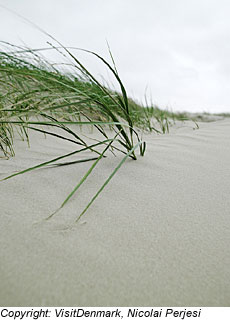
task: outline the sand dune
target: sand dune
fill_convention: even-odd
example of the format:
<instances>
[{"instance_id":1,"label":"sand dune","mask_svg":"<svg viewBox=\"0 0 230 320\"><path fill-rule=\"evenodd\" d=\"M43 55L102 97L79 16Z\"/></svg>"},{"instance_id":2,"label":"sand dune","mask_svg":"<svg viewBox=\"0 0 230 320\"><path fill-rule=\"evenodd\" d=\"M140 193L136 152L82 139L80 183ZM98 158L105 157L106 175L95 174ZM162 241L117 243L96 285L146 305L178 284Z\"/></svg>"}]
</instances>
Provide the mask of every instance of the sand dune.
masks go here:
<instances>
[{"instance_id":1,"label":"sand dune","mask_svg":"<svg viewBox=\"0 0 230 320\"><path fill-rule=\"evenodd\" d=\"M230 296L230 231L230 120L222 120L210 123L200 123L200 130L193 130L191 125L175 129L172 133L164 136L146 135L147 147L146 156L135 161L128 159L94 204L76 225L73 222L95 192L121 159L121 155L104 159L74 197L59 213L47 222L42 220L57 208L79 180L91 163L85 163L61 167L42 169L22 175L0 183L1 210L0 237L0 300L2 305L9 306L150 306L229 306ZM21 170L74 149L72 145L52 138L45 139L38 134L33 134L31 149L27 148L25 143L16 141L16 157L9 160L0 160L0 174L1 178L17 170Z\"/></svg>"}]
</instances>

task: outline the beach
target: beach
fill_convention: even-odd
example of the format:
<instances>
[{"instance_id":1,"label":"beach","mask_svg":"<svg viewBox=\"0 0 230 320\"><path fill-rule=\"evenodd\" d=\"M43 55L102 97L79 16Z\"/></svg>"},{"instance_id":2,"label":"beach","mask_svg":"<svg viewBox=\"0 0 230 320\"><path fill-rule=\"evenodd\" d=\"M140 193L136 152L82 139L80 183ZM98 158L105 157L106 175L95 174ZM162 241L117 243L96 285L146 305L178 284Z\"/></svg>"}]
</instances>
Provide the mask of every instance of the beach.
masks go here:
<instances>
[{"instance_id":1,"label":"beach","mask_svg":"<svg viewBox=\"0 0 230 320\"><path fill-rule=\"evenodd\" d=\"M93 204L76 224L75 221L88 202L123 157L118 152L116 157L110 154L100 162L95 170L66 205L49 220L44 220L55 211L85 173L92 163L88 162L58 167L43 168L14 177L0 183L1 220L0 227L0 299L3 306L182 306L229 306L230 296L230 251L229 247L230 239L229 225L230 221L230 119L226 119L207 123L201 122L198 130L193 122L173 128L171 133L163 135L145 134L142 138L147 142L146 155L135 160L128 159ZM31 132L31 144L30 149L24 141L15 140L16 156L9 159L0 159L0 175L1 179L17 171L25 169L73 150L73 145L67 141L44 136L36 132Z\"/></svg>"}]
</instances>

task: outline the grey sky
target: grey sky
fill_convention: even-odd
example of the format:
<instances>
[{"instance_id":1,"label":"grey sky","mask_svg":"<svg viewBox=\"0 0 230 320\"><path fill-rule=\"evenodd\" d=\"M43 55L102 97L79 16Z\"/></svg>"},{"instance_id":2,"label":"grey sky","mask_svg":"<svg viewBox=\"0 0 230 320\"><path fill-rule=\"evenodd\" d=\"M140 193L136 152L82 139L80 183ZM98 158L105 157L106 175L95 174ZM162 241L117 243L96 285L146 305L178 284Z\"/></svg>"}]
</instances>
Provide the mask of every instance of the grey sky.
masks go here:
<instances>
[{"instance_id":1,"label":"grey sky","mask_svg":"<svg viewBox=\"0 0 230 320\"><path fill-rule=\"evenodd\" d=\"M153 102L163 107L167 107L177 110L223 112L230 112L230 2L226 0L93 0L41 0L37 1L25 0L0 0L0 4L4 5L29 19L54 36L65 45L86 48L108 57L106 38L109 43L117 64L118 69L130 96L142 101L147 87L147 95L152 95ZM0 8L0 40L8 41L19 44L23 42L32 47L44 47L48 38L16 16ZM83 59L87 59L88 65L92 70L106 76L103 69L96 68L94 60L83 57Z\"/></svg>"}]
</instances>

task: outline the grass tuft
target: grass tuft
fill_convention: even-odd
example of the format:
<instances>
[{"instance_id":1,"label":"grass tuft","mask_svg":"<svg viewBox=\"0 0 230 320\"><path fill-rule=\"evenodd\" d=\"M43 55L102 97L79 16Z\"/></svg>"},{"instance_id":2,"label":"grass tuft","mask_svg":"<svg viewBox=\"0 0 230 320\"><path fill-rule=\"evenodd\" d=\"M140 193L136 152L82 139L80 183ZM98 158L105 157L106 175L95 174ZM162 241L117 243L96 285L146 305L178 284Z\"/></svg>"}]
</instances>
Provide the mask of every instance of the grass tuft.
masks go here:
<instances>
[{"instance_id":1,"label":"grass tuft","mask_svg":"<svg viewBox=\"0 0 230 320\"><path fill-rule=\"evenodd\" d=\"M81 50L87 54L93 55L97 59L106 67L120 87L120 92L113 91L100 82L80 61L70 50L59 43L56 47L51 44L50 48L33 49L16 46L3 42L5 49L0 52L0 149L4 156L8 158L15 155L13 144L16 133L29 144L30 131L36 131L42 134L52 136L72 143L74 147L73 151L8 176L1 180L6 180L33 170L52 165L67 165L88 161L94 161L90 168L61 204L60 208L50 215L47 219L49 219L68 203L94 169L101 159L107 156L108 151L124 153L123 158L77 219L77 222L100 194L128 157L137 160L136 151L139 147L140 156L145 156L146 144L141 138L142 131L161 133L167 133L172 123L176 120L185 120L185 115L161 110L154 105L147 107L141 106L127 96L126 90L119 75L111 52L109 48L112 65L97 53L87 50ZM64 72L55 65L47 61L40 53L45 50L55 50L70 59L65 65L75 70L71 74ZM92 126L98 131L100 137L96 143L89 144L89 139L80 131L75 129L84 126ZM91 150L95 157L87 156L73 162L59 163L58 161L76 154L82 154ZM108 127L110 132L108 137Z\"/></svg>"}]
</instances>

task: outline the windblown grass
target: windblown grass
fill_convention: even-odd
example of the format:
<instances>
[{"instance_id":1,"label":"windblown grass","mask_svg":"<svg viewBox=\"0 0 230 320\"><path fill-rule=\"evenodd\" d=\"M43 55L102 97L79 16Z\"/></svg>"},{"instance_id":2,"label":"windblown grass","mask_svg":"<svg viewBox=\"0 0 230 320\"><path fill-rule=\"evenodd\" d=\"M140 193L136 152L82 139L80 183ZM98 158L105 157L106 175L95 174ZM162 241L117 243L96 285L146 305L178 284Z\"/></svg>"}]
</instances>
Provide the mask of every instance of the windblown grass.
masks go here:
<instances>
[{"instance_id":1,"label":"windblown grass","mask_svg":"<svg viewBox=\"0 0 230 320\"><path fill-rule=\"evenodd\" d=\"M57 162L74 154L80 154L90 150L94 155L93 159L88 157L74 161L76 163L86 161L94 161L91 167L73 189L57 210L48 217L53 216L58 210L62 208L77 191L102 158L106 157L107 152L122 152L124 157L85 208L77 220L81 217L97 197L127 158L137 159L136 151L138 147L140 155L144 155L146 146L140 137L141 130L152 131L159 133L167 133L170 125L176 119L183 119L183 115L175 114L161 110L154 106L144 108L127 97L127 93L118 73L111 53L112 65L96 53L85 50L85 53L91 55L100 60L113 76L120 88L120 93L109 89L95 78L93 74L87 69L69 49L62 46L50 48L66 54L71 59L67 62L75 72L70 74L65 73L42 57L39 50L18 47L4 43L6 49L0 52L0 148L6 157L14 156L14 150L13 146L14 138L16 132L29 143L29 132L32 130L61 139L72 142L75 147L74 151L8 176L4 180ZM96 143L90 144L84 135L75 130L75 126L93 126L99 133L101 137ZM106 127L110 128L113 137L108 137Z\"/></svg>"},{"instance_id":2,"label":"windblown grass","mask_svg":"<svg viewBox=\"0 0 230 320\"><path fill-rule=\"evenodd\" d=\"M60 208L64 206L86 179L98 163L105 155L108 150L123 152L125 156L121 163L128 157L137 160L135 150L138 146L141 157L145 151L145 142L141 141L138 133L135 129L129 106L126 92L115 67L113 67L101 57L93 52L89 52L102 61L114 76L120 87L121 93L113 92L100 83L81 63L68 49L63 47L73 61L72 65L76 70L76 74L67 75L62 73L52 65L40 57L36 51L13 47L13 50L1 51L0 56L0 79L1 85L0 94L0 147L6 157L14 155L13 143L15 132L29 142L29 131L33 130L72 142L76 147L75 151L61 156L8 176L4 180L42 167L74 154L78 154L89 150L97 156L74 162L94 161L92 166L64 201ZM93 126L99 131L101 138L98 142L90 145L84 135L78 133L74 128L76 126ZM110 126L113 136L109 139L104 126ZM104 151L97 148L104 145Z\"/></svg>"}]
</instances>

